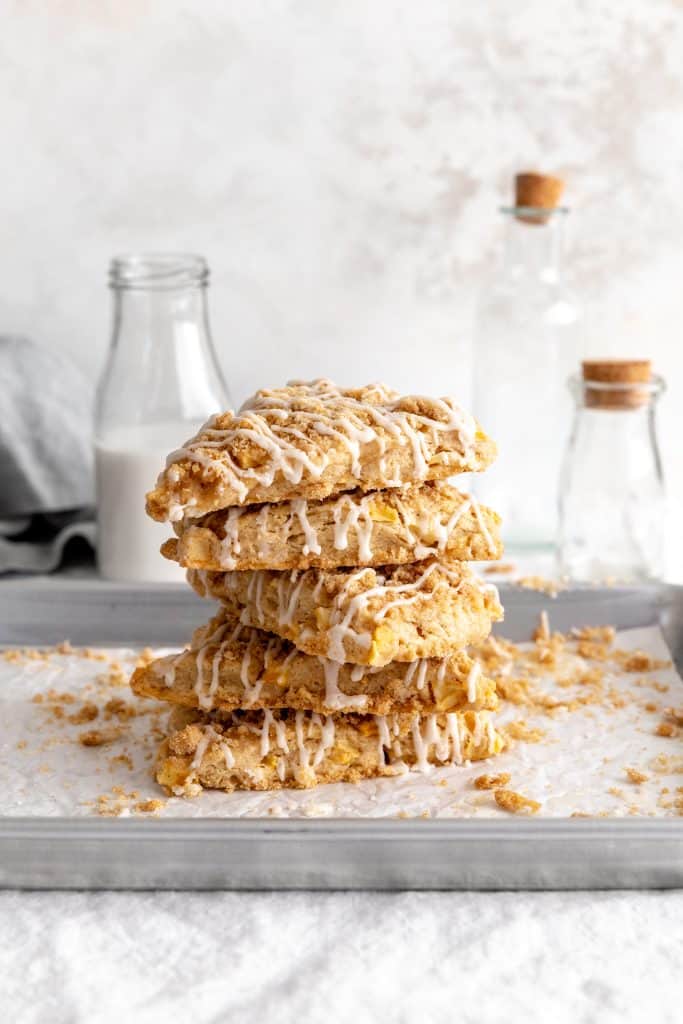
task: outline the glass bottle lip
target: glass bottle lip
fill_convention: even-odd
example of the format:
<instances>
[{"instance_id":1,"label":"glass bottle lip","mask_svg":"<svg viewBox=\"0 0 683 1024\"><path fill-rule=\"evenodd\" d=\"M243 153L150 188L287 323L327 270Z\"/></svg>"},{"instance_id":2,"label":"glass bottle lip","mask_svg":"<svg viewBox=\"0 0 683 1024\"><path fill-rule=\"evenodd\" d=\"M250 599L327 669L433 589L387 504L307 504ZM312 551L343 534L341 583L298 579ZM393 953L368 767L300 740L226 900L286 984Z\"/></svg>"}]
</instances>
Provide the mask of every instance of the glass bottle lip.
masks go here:
<instances>
[{"instance_id":1,"label":"glass bottle lip","mask_svg":"<svg viewBox=\"0 0 683 1024\"><path fill-rule=\"evenodd\" d=\"M499 207L499 212L509 216L543 222L555 216L565 216L569 214L570 208L566 206L556 206L551 208L526 206L505 205Z\"/></svg>"},{"instance_id":2,"label":"glass bottle lip","mask_svg":"<svg viewBox=\"0 0 683 1024\"><path fill-rule=\"evenodd\" d=\"M168 290L206 286L209 279L209 269L207 261L197 254L179 253L158 253L123 254L112 258L109 269L109 285L115 289Z\"/></svg>"}]
</instances>

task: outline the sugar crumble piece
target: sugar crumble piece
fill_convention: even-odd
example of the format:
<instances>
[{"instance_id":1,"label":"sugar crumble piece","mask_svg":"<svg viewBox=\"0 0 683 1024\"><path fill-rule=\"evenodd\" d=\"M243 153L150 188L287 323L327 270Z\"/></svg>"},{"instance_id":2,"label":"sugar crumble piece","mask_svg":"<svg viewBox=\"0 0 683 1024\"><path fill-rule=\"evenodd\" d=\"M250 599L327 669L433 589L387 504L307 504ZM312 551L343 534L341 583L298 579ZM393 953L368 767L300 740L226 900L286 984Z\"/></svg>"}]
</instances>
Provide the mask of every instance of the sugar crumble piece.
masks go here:
<instances>
[{"instance_id":1,"label":"sugar crumble piece","mask_svg":"<svg viewBox=\"0 0 683 1024\"><path fill-rule=\"evenodd\" d=\"M613 644L616 637L616 631L615 627L608 625L602 625L600 626L586 626L573 628L571 632L572 636L579 641L584 641L595 642L605 646L609 647Z\"/></svg>"},{"instance_id":2,"label":"sugar crumble piece","mask_svg":"<svg viewBox=\"0 0 683 1024\"><path fill-rule=\"evenodd\" d=\"M119 687L128 686L129 679L129 675L118 661L112 661L106 672L99 674L96 678L96 682L100 685L110 687Z\"/></svg>"},{"instance_id":3,"label":"sugar crumble piece","mask_svg":"<svg viewBox=\"0 0 683 1024\"><path fill-rule=\"evenodd\" d=\"M547 611L545 609L540 613L538 626L532 635L535 642L550 640L551 635Z\"/></svg>"},{"instance_id":4,"label":"sugar crumble piece","mask_svg":"<svg viewBox=\"0 0 683 1024\"><path fill-rule=\"evenodd\" d=\"M514 791L502 788L494 790L494 798L499 807L509 813L522 814L536 814L541 808L541 803L532 799L526 797Z\"/></svg>"},{"instance_id":5,"label":"sugar crumble piece","mask_svg":"<svg viewBox=\"0 0 683 1024\"><path fill-rule=\"evenodd\" d=\"M156 656L154 651L151 648L147 647L142 650L138 656L135 667L138 668L146 668L153 660L154 662Z\"/></svg>"},{"instance_id":6,"label":"sugar crumble piece","mask_svg":"<svg viewBox=\"0 0 683 1024\"><path fill-rule=\"evenodd\" d=\"M683 756L675 756L664 754L659 754L649 761L648 766L651 770L659 774L683 774Z\"/></svg>"},{"instance_id":7,"label":"sugar crumble piece","mask_svg":"<svg viewBox=\"0 0 683 1024\"><path fill-rule=\"evenodd\" d=\"M626 672L632 672L637 673L648 672L671 667L671 662L668 660L658 659L651 655L641 650L614 650L613 656L622 669Z\"/></svg>"},{"instance_id":8,"label":"sugar crumble piece","mask_svg":"<svg viewBox=\"0 0 683 1024\"><path fill-rule=\"evenodd\" d=\"M113 770L119 766L127 768L129 771L133 771L134 767L133 761L129 754L124 753L122 754L112 756L109 760L109 767Z\"/></svg>"},{"instance_id":9,"label":"sugar crumble piece","mask_svg":"<svg viewBox=\"0 0 683 1024\"><path fill-rule=\"evenodd\" d=\"M649 776L635 768L631 767L625 767L624 770L629 780L633 783L638 785L643 783L649 781Z\"/></svg>"},{"instance_id":10,"label":"sugar crumble piece","mask_svg":"<svg viewBox=\"0 0 683 1024\"><path fill-rule=\"evenodd\" d=\"M683 707L677 708L667 707L669 708L665 708L665 714L675 725L683 725Z\"/></svg>"},{"instance_id":11,"label":"sugar crumble piece","mask_svg":"<svg viewBox=\"0 0 683 1024\"><path fill-rule=\"evenodd\" d=\"M555 598L563 586L559 581L548 579L540 575L527 575L519 578L513 581L515 585L523 589L533 590L543 593L552 598Z\"/></svg>"},{"instance_id":12,"label":"sugar crumble piece","mask_svg":"<svg viewBox=\"0 0 683 1024\"><path fill-rule=\"evenodd\" d=\"M62 655L70 655L74 653L74 649L68 640L64 640L55 647L55 653Z\"/></svg>"},{"instance_id":13,"label":"sugar crumble piece","mask_svg":"<svg viewBox=\"0 0 683 1024\"><path fill-rule=\"evenodd\" d=\"M114 697L107 702L104 707L105 718L117 717L120 720L125 720L137 716L137 710L133 704L129 703L118 697Z\"/></svg>"},{"instance_id":14,"label":"sugar crumble piece","mask_svg":"<svg viewBox=\"0 0 683 1024\"><path fill-rule=\"evenodd\" d=\"M510 739L531 743L541 742L546 735L545 730L535 727L530 727L524 719L520 719L500 726L500 731L504 732Z\"/></svg>"},{"instance_id":15,"label":"sugar crumble piece","mask_svg":"<svg viewBox=\"0 0 683 1024\"><path fill-rule=\"evenodd\" d=\"M81 745L88 747L95 747L105 745L113 742L120 737L121 733L120 729L104 729L102 730L94 729L79 734L78 740Z\"/></svg>"},{"instance_id":16,"label":"sugar crumble piece","mask_svg":"<svg viewBox=\"0 0 683 1024\"><path fill-rule=\"evenodd\" d=\"M27 740L23 739L22 739L18 741L16 745L16 749L26 749L27 745Z\"/></svg>"},{"instance_id":17,"label":"sugar crumble piece","mask_svg":"<svg viewBox=\"0 0 683 1024\"><path fill-rule=\"evenodd\" d=\"M661 721L655 730L655 734L661 737L668 738L675 738L678 734L678 730L674 724L668 721Z\"/></svg>"},{"instance_id":18,"label":"sugar crumble piece","mask_svg":"<svg viewBox=\"0 0 683 1024\"><path fill-rule=\"evenodd\" d=\"M487 566L483 570L485 574L500 574L504 575L513 574L516 570L514 563L508 562L502 563L494 563Z\"/></svg>"},{"instance_id":19,"label":"sugar crumble piece","mask_svg":"<svg viewBox=\"0 0 683 1024\"><path fill-rule=\"evenodd\" d=\"M165 806L167 801L155 798L153 799L149 799L137 802L134 806L134 810L143 813L155 813L161 810Z\"/></svg>"},{"instance_id":20,"label":"sugar crumble piece","mask_svg":"<svg viewBox=\"0 0 683 1024\"><path fill-rule=\"evenodd\" d=\"M485 774L479 776L474 779L474 785L476 789L483 790L498 789L507 786L511 780L511 775L508 773L500 773L495 775Z\"/></svg>"},{"instance_id":21,"label":"sugar crumble piece","mask_svg":"<svg viewBox=\"0 0 683 1024\"><path fill-rule=\"evenodd\" d=\"M99 715L99 709L93 702L86 702L79 710L66 717L71 724L82 724L93 721Z\"/></svg>"}]
</instances>

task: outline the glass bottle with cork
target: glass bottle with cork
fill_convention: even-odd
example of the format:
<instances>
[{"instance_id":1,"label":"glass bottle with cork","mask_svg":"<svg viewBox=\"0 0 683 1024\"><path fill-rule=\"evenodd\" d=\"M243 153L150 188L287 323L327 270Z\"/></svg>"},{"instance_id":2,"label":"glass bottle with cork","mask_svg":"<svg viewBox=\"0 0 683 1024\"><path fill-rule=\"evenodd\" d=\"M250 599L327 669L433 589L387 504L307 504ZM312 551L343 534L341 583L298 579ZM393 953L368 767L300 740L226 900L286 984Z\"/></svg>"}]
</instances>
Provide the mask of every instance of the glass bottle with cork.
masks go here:
<instances>
[{"instance_id":1,"label":"glass bottle with cork","mask_svg":"<svg viewBox=\"0 0 683 1024\"><path fill-rule=\"evenodd\" d=\"M577 582L637 582L660 578L663 570L665 523L665 500L664 483L656 431L656 405L665 387L662 378L652 373L650 360L584 360L581 374L569 380L576 405L573 427L563 466L560 490L560 533L558 555L560 573Z\"/></svg>"},{"instance_id":2,"label":"glass bottle with cork","mask_svg":"<svg viewBox=\"0 0 683 1024\"><path fill-rule=\"evenodd\" d=\"M101 574L111 580L158 582L183 582L184 571L161 555L158 548L168 536L168 529L145 515L145 495L152 487L169 451L181 446L214 413L225 410L231 402L217 361L210 332L207 307L208 267L202 256L172 254L147 254L115 258L110 266L110 283L114 294L113 325L109 354L98 392L95 444L98 517L98 560Z\"/></svg>"},{"instance_id":3,"label":"glass bottle with cork","mask_svg":"<svg viewBox=\"0 0 683 1024\"><path fill-rule=\"evenodd\" d=\"M476 417L499 444L499 458L489 472L473 479L475 495L501 512L508 551L551 550L557 539L557 494L559 470L571 419L571 403L565 384L579 357L578 346L579 305L566 281L562 263L562 230L569 209L559 204L565 186L561 178L529 171L515 176L515 205L501 209L507 226L502 261L483 292L478 311L474 355L474 408Z\"/></svg>"}]
</instances>

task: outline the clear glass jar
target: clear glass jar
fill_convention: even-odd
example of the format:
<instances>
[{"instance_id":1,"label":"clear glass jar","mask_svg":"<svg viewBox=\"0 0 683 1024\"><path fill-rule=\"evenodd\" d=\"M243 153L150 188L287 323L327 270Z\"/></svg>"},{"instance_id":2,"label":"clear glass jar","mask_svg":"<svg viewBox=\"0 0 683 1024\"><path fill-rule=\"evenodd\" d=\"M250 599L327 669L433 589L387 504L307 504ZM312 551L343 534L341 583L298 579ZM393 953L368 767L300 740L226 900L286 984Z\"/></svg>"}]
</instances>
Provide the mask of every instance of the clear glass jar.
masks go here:
<instances>
[{"instance_id":1,"label":"clear glass jar","mask_svg":"<svg viewBox=\"0 0 683 1024\"><path fill-rule=\"evenodd\" d=\"M504 540L510 553L553 548L557 534L557 493L559 470L571 422L571 404L565 382L579 360L578 339L580 308L565 279L562 264L562 234L567 208L514 207L502 208L506 223L505 243L501 264L485 288L478 307L474 351L474 413L485 431L495 439L499 449L498 460L483 474L473 477L472 486L477 497L501 513Z\"/></svg>"},{"instance_id":2,"label":"clear glass jar","mask_svg":"<svg viewBox=\"0 0 683 1024\"><path fill-rule=\"evenodd\" d=\"M559 499L560 528L558 559L561 575L582 582L636 582L660 578L663 570L666 513L664 483L656 432L656 404L664 389L663 379L653 375L646 381L599 382L576 376L569 381L576 405L573 427L562 469Z\"/></svg>"},{"instance_id":3,"label":"clear glass jar","mask_svg":"<svg viewBox=\"0 0 683 1024\"><path fill-rule=\"evenodd\" d=\"M230 406L228 392L217 361L209 329L207 305L208 266L203 258L193 255L153 254L125 256L112 260L109 282L113 291L113 327L108 358L98 389L95 434L98 522L98 560L101 574L109 579L132 581L183 581L183 570L159 554L159 546L169 535L168 528L149 519L145 513L145 493L152 488L169 452L178 448L211 415Z\"/></svg>"}]
</instances>

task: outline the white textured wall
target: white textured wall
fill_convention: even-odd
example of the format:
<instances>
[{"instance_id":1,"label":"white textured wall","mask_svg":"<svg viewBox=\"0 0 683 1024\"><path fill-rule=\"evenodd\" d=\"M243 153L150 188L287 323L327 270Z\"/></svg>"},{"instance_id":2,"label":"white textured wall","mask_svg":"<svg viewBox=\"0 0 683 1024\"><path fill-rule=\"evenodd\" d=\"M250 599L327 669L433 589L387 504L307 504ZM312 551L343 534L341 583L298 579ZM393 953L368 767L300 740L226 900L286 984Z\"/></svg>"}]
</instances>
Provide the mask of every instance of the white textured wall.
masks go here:
<instances>
[{"instance_id":1,"label":"white textured wall","mask_svg":"<svg viewBox=\"0 0 683 1024\"><path fill-rule=\"evenodd\" d=\"M579 289L587 301L587 341L592 352L651 354L671 385L661 409L667 468L676 491L683 492L683 471L677 450L683 426L683 271L683 4L678 0L476 0L102 0L0 1L0 226L0 330L20 331L72 353L95 377L107 343L109 309L105 282L108 257L121 250L183 248L205 253L213 267L212 314L216 341L236 399L262 383L326 373L348 382L380 377L413 390L453 391L468 400L471 326L474 298L495 251L500 226L496 210L514 170L531 164L560 170L570 180L568 199L573 207L571 256Z\"/></svg>"}]
</instances>

